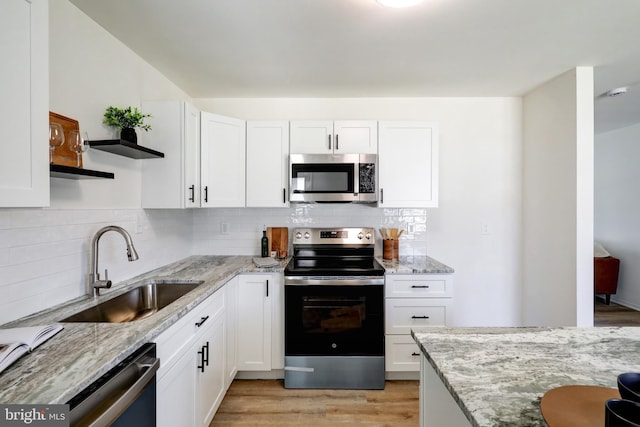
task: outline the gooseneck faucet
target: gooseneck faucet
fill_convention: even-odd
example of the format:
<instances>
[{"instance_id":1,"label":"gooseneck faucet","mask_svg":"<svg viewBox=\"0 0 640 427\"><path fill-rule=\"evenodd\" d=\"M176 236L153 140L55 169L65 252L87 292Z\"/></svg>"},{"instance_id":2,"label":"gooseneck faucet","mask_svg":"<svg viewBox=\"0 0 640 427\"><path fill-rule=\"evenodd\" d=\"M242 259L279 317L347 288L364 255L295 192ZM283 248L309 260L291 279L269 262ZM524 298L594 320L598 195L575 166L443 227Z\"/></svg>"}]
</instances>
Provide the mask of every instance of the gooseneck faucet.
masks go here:
<instances>
[{"instance_id":1,"label":"gooseneck faucet","mask_svg":"<svg viewBox=\"0 0 640 427\"><path fill-rule=\"evenodd\" d=\"M109 280L107 271L105 268L105 278L101 280L98 267L99 241L102 235L110 231L117 232L125 238L127 255L129 262L139 260L138 254L133 244L132 238L124 228L114 225L110 225L102 228L96 232L92 240L91 247L91 263L87 290L88 294L93 295L94 298L99 296L99 289L104 288L110 288L112 284L111 280Z\"/></svg>"}]
</instances>

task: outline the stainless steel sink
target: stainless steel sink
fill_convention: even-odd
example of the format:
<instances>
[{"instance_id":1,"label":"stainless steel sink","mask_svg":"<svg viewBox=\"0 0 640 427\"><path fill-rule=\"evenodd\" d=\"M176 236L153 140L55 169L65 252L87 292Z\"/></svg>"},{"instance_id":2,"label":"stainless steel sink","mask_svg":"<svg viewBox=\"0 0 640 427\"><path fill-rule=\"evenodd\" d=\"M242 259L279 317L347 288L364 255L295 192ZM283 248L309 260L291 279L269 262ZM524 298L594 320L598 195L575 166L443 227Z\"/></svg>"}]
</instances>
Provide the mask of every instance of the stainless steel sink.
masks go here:
<instances>
[{"instance_id":1,"label":"stainless steel sink","mask_svg":"<svg viewBox=\"0 0 640 427\"><path fill-rule=\"evenodd\" d=\"M115 323L129 322L143 319L152 315L187 293L193 290L203 283L202 281L170 281L158 280L148 282L112 299L106 301L61 320L61 322L92 322Z\"/></svg>"}]
</instances>

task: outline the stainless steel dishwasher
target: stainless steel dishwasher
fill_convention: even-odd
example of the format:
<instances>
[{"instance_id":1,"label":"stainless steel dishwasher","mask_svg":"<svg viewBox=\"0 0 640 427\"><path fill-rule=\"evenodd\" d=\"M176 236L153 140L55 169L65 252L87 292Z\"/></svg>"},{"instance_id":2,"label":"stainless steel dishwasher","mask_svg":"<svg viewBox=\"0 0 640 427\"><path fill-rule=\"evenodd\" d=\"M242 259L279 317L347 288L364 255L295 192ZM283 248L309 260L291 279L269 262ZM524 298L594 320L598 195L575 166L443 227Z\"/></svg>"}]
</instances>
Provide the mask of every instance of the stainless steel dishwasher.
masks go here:
<instances>
[{"instance_id":1,"label":"stainless steel dishwasher","mask_svg":"<svg viewBox=\"0 0 640 427\"><path fill-rule=\"evenodd\" d=\"M109 426L118 427L156 427L156 386L155 375L160 363L156 356L155 344L150 343L143 346L89 386L69 401L70 409L70 426L75 427L105 427Z\"/></svg>"}]
</instances>

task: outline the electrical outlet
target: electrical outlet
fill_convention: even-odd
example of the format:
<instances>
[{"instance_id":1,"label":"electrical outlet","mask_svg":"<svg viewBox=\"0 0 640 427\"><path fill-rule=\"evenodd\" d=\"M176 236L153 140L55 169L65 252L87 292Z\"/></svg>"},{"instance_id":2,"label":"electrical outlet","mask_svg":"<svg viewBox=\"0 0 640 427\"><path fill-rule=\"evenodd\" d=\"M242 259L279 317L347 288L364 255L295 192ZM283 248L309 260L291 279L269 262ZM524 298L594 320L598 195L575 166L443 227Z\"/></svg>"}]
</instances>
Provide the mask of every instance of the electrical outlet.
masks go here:
<instances>
[{"instance_id":1,"label":"electrical outlet","mask_svg":"<svg viewBox=\"0 0 640 427\"><path fill-rule=\"evenodd\" d=\"M484 222L481 225L481 235L490 235L490 228L488 223Z\"/></svg>"},{"instance_id":2,"label":"electrical outlet","mask_svg":"<svg viewBox=\"0 0 640 427\"><path fill-rule=\"evenodd\" d=\"M229 223L223 222L221 224L221 234L223 234L224 235L229 234Z\"/></svg>"}]
</instances>

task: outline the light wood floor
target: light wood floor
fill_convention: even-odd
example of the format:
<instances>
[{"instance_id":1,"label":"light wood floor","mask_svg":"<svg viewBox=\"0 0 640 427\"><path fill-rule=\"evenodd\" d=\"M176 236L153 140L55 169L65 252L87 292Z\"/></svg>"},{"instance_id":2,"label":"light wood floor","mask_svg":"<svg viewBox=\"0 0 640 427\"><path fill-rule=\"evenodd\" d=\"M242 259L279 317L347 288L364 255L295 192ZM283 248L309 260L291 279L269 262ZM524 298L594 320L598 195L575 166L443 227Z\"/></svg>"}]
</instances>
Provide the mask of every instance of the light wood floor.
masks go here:
<instances>
[{"instance_id":1,"label":"light wood floor","mask_svg":"<svg viewBox=\"0 0 640 427\"><path fill-rule=\"evenodd\" d=\"M325 426L402 427L418 427L418 418L419 396L418 381L387 381L384 390L308 390L284 389L282 380L235 380L228 391L210 426L211 427L252 426L312 427Z\"/></svg>"},{"instance_id":2,"label":"light wood floor","mask_svg":"<svg viewBox=\"0 0 640 427\"><path fill-rule=\"evenodd\" d=\"M418 427L418 406L419 394L417 381L388 381L385 386L385 390L302 390L284 389L282 380L235 380L226 395L210 427L266 426L291 427L352 426L373 427ZM640 326L640 312L612 303L608 306L597 298L594 311L594 326Z\"/></svg>"},{"instance_id":3,"label":"light wood floor","mask_svg":"<svg viewBox=\"0 0 640 427\"><path fill-rule=\"evenodd\" d=\"M640 326L640 312L611 302L611 304L607 306L601 299L597 298L596 300L594 314L594 326Z\"/></svg>"}]
</instances>

